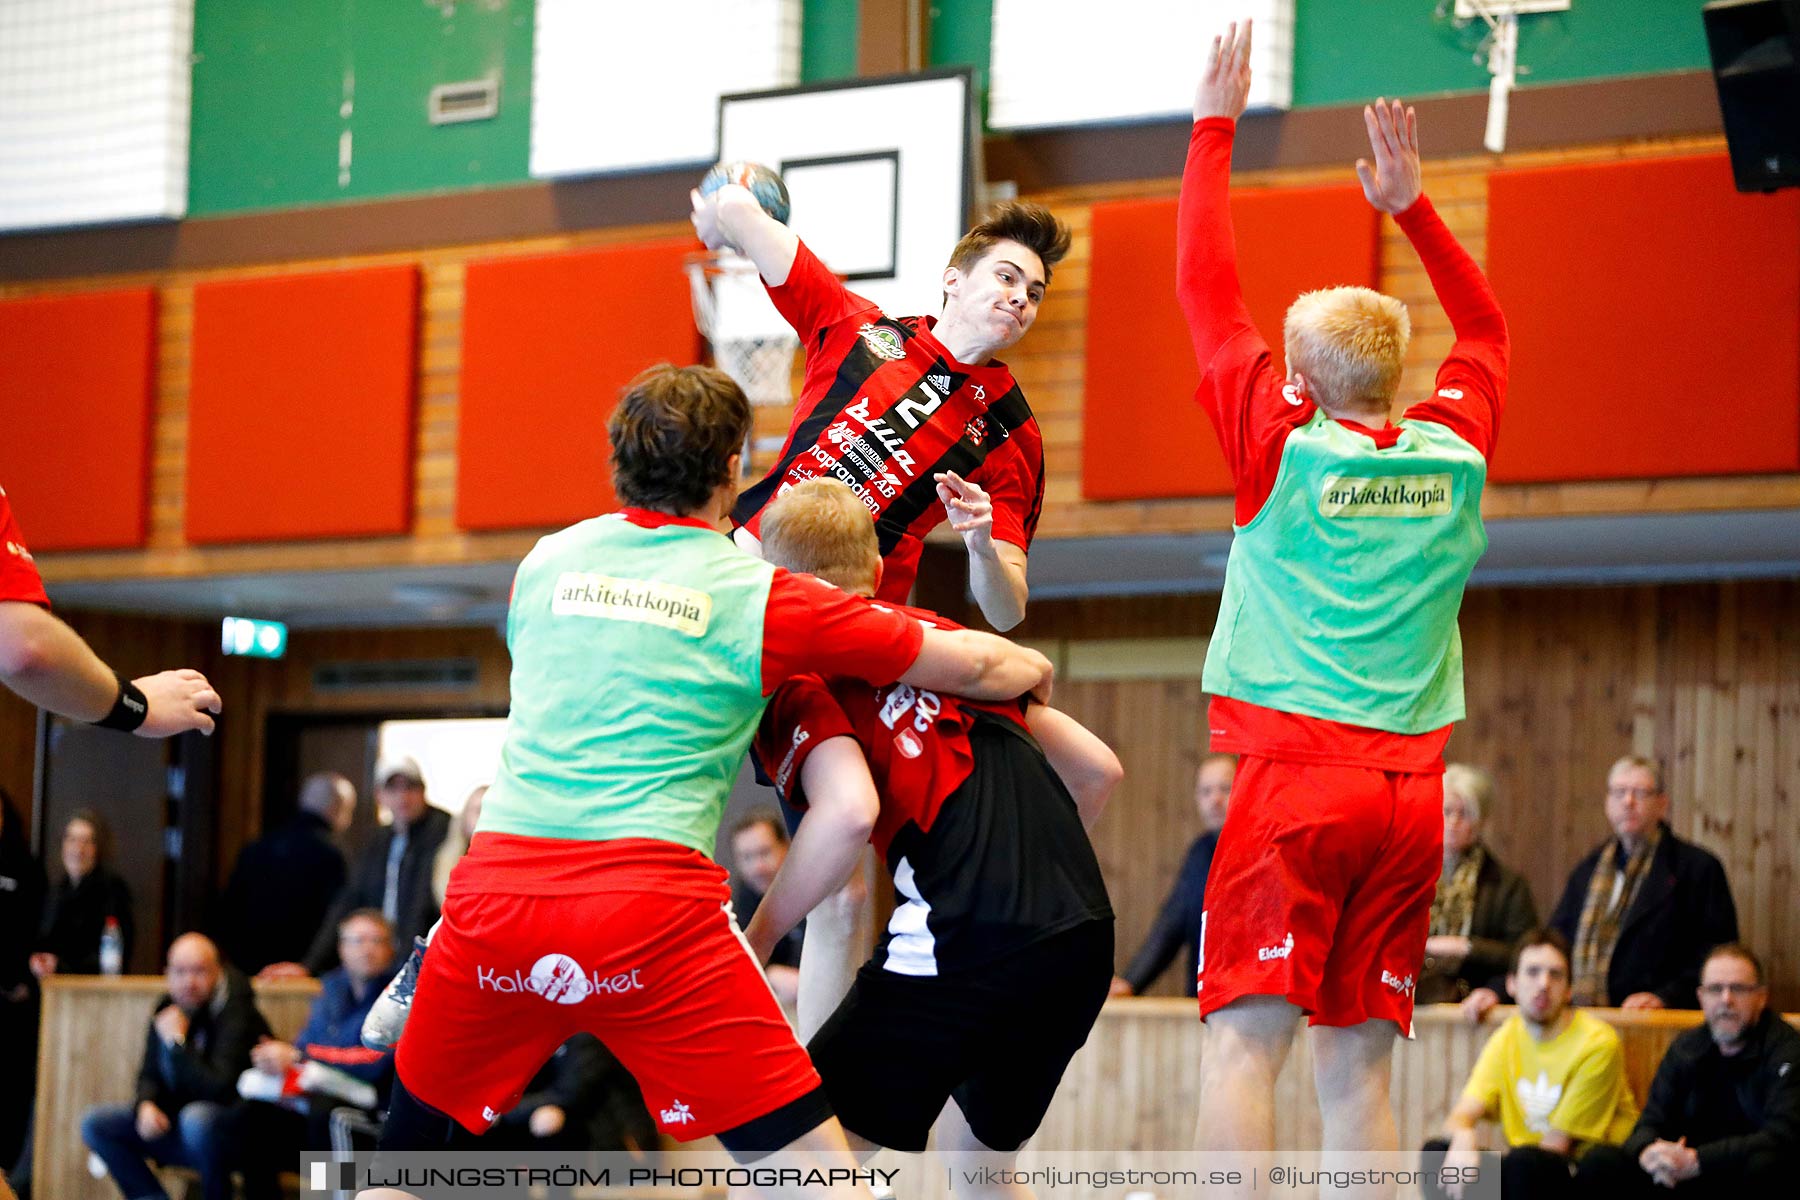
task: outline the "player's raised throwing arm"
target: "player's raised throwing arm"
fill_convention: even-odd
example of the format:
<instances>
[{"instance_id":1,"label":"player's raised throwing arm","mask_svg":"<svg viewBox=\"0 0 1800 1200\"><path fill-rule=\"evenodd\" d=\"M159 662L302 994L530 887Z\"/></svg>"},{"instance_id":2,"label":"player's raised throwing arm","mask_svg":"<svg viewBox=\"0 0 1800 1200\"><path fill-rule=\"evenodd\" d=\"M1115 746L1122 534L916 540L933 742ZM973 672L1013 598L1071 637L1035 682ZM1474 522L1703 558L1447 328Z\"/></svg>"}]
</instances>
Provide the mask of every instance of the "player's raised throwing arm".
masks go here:
<instances>
[{"instance_id":1,"label":"player's raised throwing arm","mask_svg":"<svg viewBox=\"0 0 1800 1200\"><path fill-rule=\"evenodd\" d=\"M772 288L786 284L799 250L799 238L789 227L766 212L748 188L737 184L726 184L704 198L697 189L691 192L693 211L691 218L697 234L710 251L729 246L736 249L755 264L763 280Z\"/></svg>"}]
</instances>

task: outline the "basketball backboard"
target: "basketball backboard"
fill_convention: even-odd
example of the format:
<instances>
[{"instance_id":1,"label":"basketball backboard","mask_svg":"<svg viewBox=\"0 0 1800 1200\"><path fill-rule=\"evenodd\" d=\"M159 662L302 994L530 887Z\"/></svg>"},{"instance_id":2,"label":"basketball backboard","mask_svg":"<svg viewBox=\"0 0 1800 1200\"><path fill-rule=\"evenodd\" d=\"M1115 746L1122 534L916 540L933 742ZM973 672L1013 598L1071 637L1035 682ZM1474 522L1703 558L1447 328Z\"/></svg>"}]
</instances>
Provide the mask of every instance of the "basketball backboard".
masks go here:
<instances>
[{"instance_id":1,"label":"basketball backboard","mask_svg":"<svg viewBox=\"0 0 1800 1200\"><path fill-rule=\"evenodd\" d=\"M715 105L720 94L788 85L799 79L801 0L660 0L653 4L596 3L592 0L535 0L529 170L535 179L650 170L684 164L703 164L713 148Z\"/></svg>"},{"instance_id":2,"label":"basketball backboard","mask_svg":"<svg viewBox=\"0 0 1800 1200\"><path fill-rule=\"evenodd\" d=\"M718 161L752 160L780 171L793 202L789 223L820 259L860 294L892 314L934 313L940 308L942 271L952 248L970 222L980 168L971 71L954 70L726 95L719 100ZM724 336L753 335L784 324L760 294L755 304L734 304L720 309Z\"/></svg>"}]
</instances>

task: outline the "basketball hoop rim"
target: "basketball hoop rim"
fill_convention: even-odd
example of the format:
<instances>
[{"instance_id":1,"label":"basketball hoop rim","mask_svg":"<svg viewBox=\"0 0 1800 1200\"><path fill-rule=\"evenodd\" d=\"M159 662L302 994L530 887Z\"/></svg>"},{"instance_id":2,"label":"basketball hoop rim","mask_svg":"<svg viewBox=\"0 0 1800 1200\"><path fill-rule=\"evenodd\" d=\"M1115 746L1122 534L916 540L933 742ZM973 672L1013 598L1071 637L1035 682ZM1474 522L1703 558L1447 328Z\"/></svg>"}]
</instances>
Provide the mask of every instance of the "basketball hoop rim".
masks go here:
<instances>
[{"instance_id":1,"label":"basketball hoop rim","mask_svg":"<svg viewBox=\"0 0 1800 1200\"><path fill-rule=\"evenodd\" d=\"M701 250L689 252L683 259L684 268L691 273L698 268L709 274L720 273L756 272L757 268L751 259L729 248L722 248L715 250Z\"/></svg>"}]
</instances>

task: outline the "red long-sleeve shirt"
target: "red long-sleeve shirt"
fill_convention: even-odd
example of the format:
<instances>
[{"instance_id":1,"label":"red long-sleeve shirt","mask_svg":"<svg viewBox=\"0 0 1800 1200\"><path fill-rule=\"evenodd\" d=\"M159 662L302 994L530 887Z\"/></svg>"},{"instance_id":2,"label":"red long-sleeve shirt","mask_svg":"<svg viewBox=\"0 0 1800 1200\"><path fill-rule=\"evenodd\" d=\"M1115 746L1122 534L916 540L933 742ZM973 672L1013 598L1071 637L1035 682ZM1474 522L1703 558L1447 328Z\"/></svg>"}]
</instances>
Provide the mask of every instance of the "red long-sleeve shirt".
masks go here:
<instances>
[{"instance_id":1,"label":"red long-sleeve shirt","mask_svg":"<svg viewBox=\"0 0 1800 1200\"><path fill-rule=\"evenodd\" d=\"M42 582L20 532L4 490L0 488L0 601L20 601L48 607L48 601Z\"/></svg>"},{"instance_id":2,"label":"red long-sleeve shirt","mask_svg":"<svg viewBox=\"0 0 1800 1200\"><path fill-rule=\"evenodd\" d=\"M1229 172L1236 123L1225 117L1196 122L1190 141L1178 208L1177 289L1202 377L1195 396L1212 421L1234 481L1235 521L1241 527L1254 519L1274 490L1288 435L1314 418L1315 402L1288 387L1267 342L1253 324L1242 294L1228 200ZM1437 372L1434 395L1406 408L1402 419L1431 421L1449 428L1491 460L1505 393L1509 348L1506 324L1488 281L1424 196L1395 218L1422 260L1457 338ZM1347 762L1397 770L1429 770L1439 761L1449 728L1408 736L1273 710L1225 697L1213 698L1209 719L1214 747L1312 761ZM1340 423L1383 448L1393 445L1401 430L1391 423L1378 428L1340 418Z\"/></svg>"}]
</instances>

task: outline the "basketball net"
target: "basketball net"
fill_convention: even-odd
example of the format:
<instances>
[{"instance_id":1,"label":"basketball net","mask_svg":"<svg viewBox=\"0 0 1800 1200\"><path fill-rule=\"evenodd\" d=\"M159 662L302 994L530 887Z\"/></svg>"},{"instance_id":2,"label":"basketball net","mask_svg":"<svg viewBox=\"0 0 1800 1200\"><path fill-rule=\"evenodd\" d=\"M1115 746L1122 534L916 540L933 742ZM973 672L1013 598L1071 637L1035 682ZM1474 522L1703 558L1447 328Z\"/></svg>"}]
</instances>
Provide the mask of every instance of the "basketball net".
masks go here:
<instances>
[{"instance_id":1,"label":"basketball net","mask_svg":"<svg viewBox=\"0 0 1800 1200\"><path fill-rule=\"evenodd\" d=\"M1570 0L1455 0L1454 13L1459 22L1479 18L1488 26L1489 32L1484 42L1487 68L1491 76L1484 145L1491 153L1501 153L1505 150L1511 94L1517 86L1519 17L1524 14L1564 11L1570 7Z\"/></svg>"},{"instance_id":2,"label":"basketball net","mask_svg":"<svg viewBox=\"0 0 1800 1200\"><path fill-rule=\"evenodd\" d=\"M691 254L685 262L696 323L710 347L715 366L736 380L753 406L780 406L792 403L791 381L794 355L800 340L785 323L755 319L769 304L754 263L728 250Z\"/></svg>"}]
</instances>

